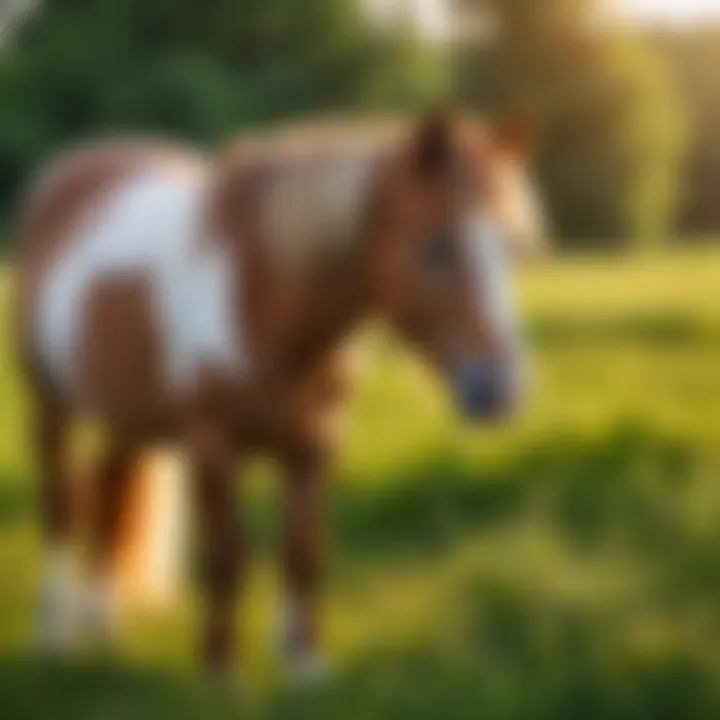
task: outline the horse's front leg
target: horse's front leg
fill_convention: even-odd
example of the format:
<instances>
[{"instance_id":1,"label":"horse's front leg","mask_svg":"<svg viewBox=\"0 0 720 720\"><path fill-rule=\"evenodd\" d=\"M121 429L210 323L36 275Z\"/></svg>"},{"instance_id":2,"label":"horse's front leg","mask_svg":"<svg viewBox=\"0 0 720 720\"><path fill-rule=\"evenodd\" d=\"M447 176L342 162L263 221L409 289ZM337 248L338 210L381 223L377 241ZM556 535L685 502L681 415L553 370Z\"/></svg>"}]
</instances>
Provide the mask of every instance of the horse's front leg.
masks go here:
<instances>
[{"instance_id":1,"label":"horse's front leg","mask_svg":"<svg viewBox=\"0 0 720 720\"><path fill-rule=\"evenodd\" d=\"M212 426L202 426L194 431L191 441L190 454L192 467L199 550L200 576L205 594L200 653L203 666L210 674L226 676L234 670L236 650L235 603L240 576L242 556L241 541L236 521L237 512L232 471L236 457L229 435Z\"/></svg>"},{"instance_id":2,"label":"horse's front leg","mask_svg":"<svg viewBox=\"0 0 720 720\"><path fill-rule=\"evenodd\" d=\"M286 455L284 459L284 495L282 527L283 531L282 546L284 578L284 613L281 631L281 646L289 676L297 680L311 679L325 670L320 649L320 626L318 614L318 598L323 571L325 548L325 488L329 452L314 448L308 451Z\"/></svg>"}]
</instances>

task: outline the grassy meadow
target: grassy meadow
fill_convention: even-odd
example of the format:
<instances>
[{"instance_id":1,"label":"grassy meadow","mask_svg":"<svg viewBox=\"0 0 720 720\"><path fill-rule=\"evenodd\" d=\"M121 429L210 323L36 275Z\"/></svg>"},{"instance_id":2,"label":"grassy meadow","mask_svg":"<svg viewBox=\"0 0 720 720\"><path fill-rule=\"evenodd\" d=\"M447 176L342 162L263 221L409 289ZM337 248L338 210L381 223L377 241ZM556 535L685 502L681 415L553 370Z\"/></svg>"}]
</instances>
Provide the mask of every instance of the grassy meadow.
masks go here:
<instances>
[{"instance_id":1,"label":"grassy meadow","mask_svg":"<svg viewBox=\"0 0 720 720\"><path fill-rule=\"evenodd\" d=\"M336 472L331 505L333 547L326 599L327 634L335 669L333 680L314 689L291 690L281 684L272 641L278 603L274 558L275 484L268 466L257 465L246 483L254 558L242 618L247 644L242 693L235 695L203 685L194 674L195 598L190 591L176 611L160 618L133 618L113 657L85 654L64 665L34 658L30 646L38 542L31 460L26 437L29 408L13 365L9 328L10 270L0 279L0 718L114 718L259 716L277 718L407 719L526 718L720 718L720 250L712 248L608 258L550 259L522 268L518 282L532 353L535 389L525 412L508 427L470 429L455 419L436 383L388 338L371 338L363 352L362 379L352 400L347 445Z\"/></svg>"}]
</instances>

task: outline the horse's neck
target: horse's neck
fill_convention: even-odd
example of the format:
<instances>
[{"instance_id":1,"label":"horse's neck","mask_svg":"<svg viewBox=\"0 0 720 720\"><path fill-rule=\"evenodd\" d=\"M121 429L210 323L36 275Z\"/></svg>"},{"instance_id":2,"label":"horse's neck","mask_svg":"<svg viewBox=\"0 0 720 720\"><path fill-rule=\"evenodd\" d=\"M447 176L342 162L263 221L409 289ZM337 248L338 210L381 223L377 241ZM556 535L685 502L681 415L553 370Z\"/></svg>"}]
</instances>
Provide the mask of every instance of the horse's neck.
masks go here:
<instances>
[{"instance_id":1,"label":"horse's neck","mask_svg":"<svg viewBox=\"0 0 720 720\"><path fill-rule=\"evenodd\" d=\"M348 337L364 314L363 287L359 266L348 256L334 259L299 278L290 281L284 286L270 284L268 288L268 319L269 323L267 340L264 344L270 365L287 377L302 375L322 360ZM277 283L288 282L278 278Z\"/></svg>"},{"instance_id":2,"label":"horse's neck","mask_svg":"<svg viewBox=\"0 0 720 720\"><path fill-rule=\"evenodd\" d=\"M221 237L226 237L240 249L247 321L259 365L274 374L295 375L319 361L350 331L363 312L363 248L370 197L377 171L378 149L359 154L339 154L337 160L321 162L289 158L284 163L233 156L219 169L211 200L211 207Z\"/></svg>"}]
</instances>

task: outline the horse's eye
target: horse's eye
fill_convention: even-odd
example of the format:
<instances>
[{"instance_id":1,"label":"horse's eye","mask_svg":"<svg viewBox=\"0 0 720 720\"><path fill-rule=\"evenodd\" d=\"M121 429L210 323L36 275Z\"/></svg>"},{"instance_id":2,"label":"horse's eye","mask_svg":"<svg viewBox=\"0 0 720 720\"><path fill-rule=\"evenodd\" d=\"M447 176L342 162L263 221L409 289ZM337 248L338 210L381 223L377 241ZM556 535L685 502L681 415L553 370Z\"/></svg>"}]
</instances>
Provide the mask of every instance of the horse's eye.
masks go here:
<instances>
[{"instance_id":1,"label":"horse's eye","mask_svg":"<svg viewBox=\"0 0 720 720\"><path fill-rule=\"evenodd\" d=\"M456 254L452 245L447 239L441 236L431 236L425 243L423 250L423 262L425 267L430 271L437 274L443 274L452 270L456 263Z\"/></svg>"}]
</instances>

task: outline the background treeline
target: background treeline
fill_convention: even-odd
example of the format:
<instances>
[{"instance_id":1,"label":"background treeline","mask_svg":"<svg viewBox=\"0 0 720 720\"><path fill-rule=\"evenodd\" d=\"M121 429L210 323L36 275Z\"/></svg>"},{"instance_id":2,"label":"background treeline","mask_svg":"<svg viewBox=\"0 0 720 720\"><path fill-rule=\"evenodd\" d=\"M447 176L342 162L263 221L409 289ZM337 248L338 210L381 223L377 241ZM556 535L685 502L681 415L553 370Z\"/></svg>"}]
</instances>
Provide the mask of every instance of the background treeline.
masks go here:
<instances>
[{"instance_id":1,"label":"background treeline","mask_svg":"<svg viewBox=\"0 0 720 720\"><path fill-rule=\"evenodd\" d=\"M653 40L668 61L672 71L678 102L684 111L688 127L686 151L683 155L681 168L682 196L678 225L685 233L708 235L720 231L720 26L696 29L693 33L656 34Z\"/></svg>"},{"instance_id":2,"label":"background treeline","mask_svg":"<svg viewBox=\"0 0 720 720\"><path fill-rule=\"evenodd\" d=\"M309 115L428 103L446 83L439 54L426 49L410 32L376 33L356 0L52 0L30 15L4 46L0 60L0 217L8 211L27 174L60 147L77 138L111 132L163 132L201 143L218 142L243 127Z\"/></svg>"},{"instance_id":3,"label":"background treeline","mask_svg":"<svg viewBox=\"0 0 720 720\"><path fill-rule=\"evenodd\" d=\"M535 118L539 133L537 168L558 240L566 245L596 243L616 245L658 242L669 237L707 235L720 231L720 146L716 144L720 98L720 29L652 33L614 27L598 20L596 0L454 0L460 35L442 42L421 37L399 18L379 28L357 0L52 0L35 13L5 42L0 59L0 223L7 219L17 193L30 172L59 147L76 138L108 131L167 131L200 143L215 143L245 127L316 114L355 114L414 109L439 101L452 101L491 113L507 107L523 108Z\"/></svg>"}]
</instances>

